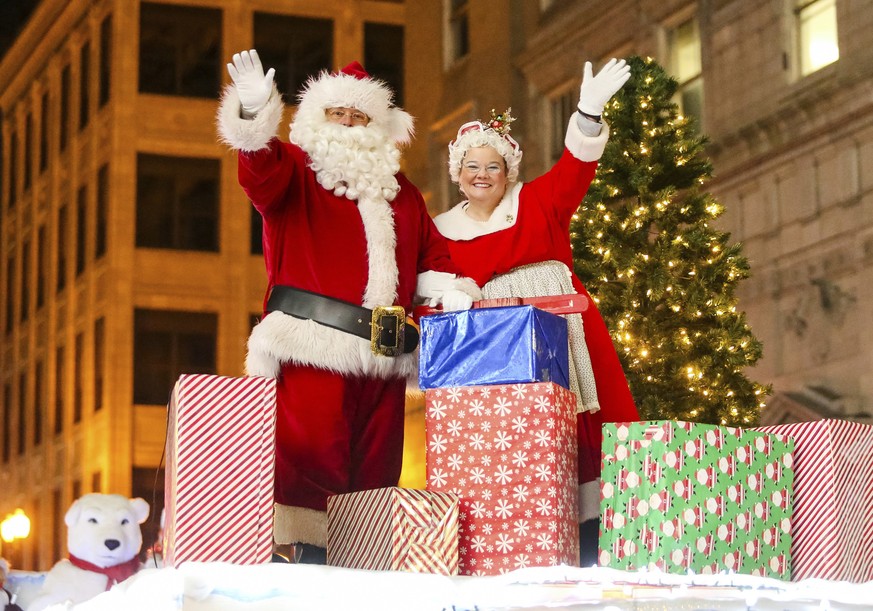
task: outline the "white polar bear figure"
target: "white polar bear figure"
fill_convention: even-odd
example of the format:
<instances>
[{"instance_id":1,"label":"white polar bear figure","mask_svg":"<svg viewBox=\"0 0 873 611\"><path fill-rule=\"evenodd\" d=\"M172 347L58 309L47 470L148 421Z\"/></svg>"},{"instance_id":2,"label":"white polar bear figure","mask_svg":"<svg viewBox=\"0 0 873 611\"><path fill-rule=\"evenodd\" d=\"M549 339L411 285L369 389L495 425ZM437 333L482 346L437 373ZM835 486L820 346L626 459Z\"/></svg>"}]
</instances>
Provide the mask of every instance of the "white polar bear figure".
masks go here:
<instances>
[{"instance_id":1,"label":"white polar bear figure","mask_svg":"<svg viewBox=\"0 0 873 611\"><path fill-rule=\"evenodd\" d=\"M78 604L108 590L115 584L134 574L140 567L138 556L142 543L142 534L139 525L145 521L149 514L149 504L141 498L129 499L121 495L93 493L85 495L74 501L65 516L69 557L56 563L48 573L42 586L25 611L39 611L54 604L67 603Z\"/></svg>"}]
</instances>

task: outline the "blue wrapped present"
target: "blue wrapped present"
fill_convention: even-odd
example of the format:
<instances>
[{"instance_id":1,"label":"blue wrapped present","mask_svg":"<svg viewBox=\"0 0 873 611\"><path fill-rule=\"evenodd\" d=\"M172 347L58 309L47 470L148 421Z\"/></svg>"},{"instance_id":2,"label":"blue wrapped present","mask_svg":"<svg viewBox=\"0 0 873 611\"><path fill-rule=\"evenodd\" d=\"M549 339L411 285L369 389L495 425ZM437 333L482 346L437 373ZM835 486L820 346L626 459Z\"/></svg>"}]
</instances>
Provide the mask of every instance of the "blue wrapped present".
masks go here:
<instances>
[{"instance_id":1,"label":"blue wrapped present","mask_svg":"<svg viewBox=\"0 0 873 611\"><path fill-rule=\"evenodd\" d=\"M529 305L475 309L430 315L421 318L419 385L423 389L447 387L538 382L553 382L569 389L567 320Z\"/></svg>"}]
</instances>

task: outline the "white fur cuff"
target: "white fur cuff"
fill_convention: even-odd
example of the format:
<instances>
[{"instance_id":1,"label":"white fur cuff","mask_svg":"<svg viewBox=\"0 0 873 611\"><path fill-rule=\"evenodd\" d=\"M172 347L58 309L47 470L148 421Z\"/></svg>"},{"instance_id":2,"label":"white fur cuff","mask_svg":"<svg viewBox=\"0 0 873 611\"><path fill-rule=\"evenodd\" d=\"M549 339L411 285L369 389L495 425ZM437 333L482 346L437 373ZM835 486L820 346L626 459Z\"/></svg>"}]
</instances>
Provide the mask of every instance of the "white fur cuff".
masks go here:
<instances>
[{"instance_id":1,"label":"white fur cuff","mask_svg":"<svg viewBox=\"0 0 873 611\"><path fill-rule=\"evenodd\" d=\"M247 152L253 152L267 148L269 142L278 132L278 127L282 119L284 106L280 95L274 83L272 93L265 107L260 110L252 119L245 119L241 117L241 106L236 88L233 84L226 86L223 92L217 115L217 125L220 141L235 149Z\"/></svg>"},{"instance_id":2,"label":"white fur cuff","mask_svg":"<svg viewBox=\"0 0 873 611\"><path fill-rule=\"evenodd\" d=\"M480 287L475 282L475 281L468 277L459 277L455 279L454 284L451 288L461 291L467 294L475 301L482 300L482 293Z\"/></svg>"},{"instance_id":3,"label":"white fur cuff","mask_svg":"<svg viewBox=\"0 0 873 611\"><path fill-rule=\"evenodd\" d=\"M284 544L303 543L325 548L327 547L327 513L308 508L276 504L274 506L274 525L273 534L274 542L278 544Z\"/></svg>"},{"instance_id":4,"label":"white fur cuff","mask_svg":"<svg viewBox=\"0 0 873 611\"><path fill-rule=\"evenodd\" d=\"M609 137L609 126L604 122L603 127L599 135L595 137L590 137L583 134L577 124L577 112L574 112L569 122L565 139L565 146L571 153L575 157L581 161L588 162L593 162L599 160L603 153Z\"/></svg>"}]
</instances>

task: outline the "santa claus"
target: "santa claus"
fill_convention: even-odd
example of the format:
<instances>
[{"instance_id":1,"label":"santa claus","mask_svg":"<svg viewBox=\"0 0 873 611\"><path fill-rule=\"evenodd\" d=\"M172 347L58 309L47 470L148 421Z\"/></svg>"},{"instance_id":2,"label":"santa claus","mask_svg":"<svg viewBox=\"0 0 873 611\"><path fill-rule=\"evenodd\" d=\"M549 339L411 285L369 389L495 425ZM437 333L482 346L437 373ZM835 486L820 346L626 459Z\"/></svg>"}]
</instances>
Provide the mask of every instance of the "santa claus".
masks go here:
<instances>
[{"instance_id":1,"label":"santa claus","mask_svg":"<svg viewBox=\"0 0 873 611\"><path fill-rule=\"evenodd\" d=\"M277 544L294 544L304 561L323 562L326 543L326 500L329 495L396 485L401 469L406 382L417 374L417 329L406 321L416 295L441 302L445 309L467 309L480 295L476 283L459 275L416 187L399 171L400 149L412 136L412 117L393 103L393 92L355 62L337 73L323 73L309 80L301 93L287 144L276 137L284 106L273 81L273 68L265 73L255 50L236 53L228 67L233 83L225 89L217 118L221 140L238 151L238 175L241 186L263 219L263 246L268 281L264 317L249 336L246 373L277 378L278 400L274 538Z\"/></svg>"}]
</instances>

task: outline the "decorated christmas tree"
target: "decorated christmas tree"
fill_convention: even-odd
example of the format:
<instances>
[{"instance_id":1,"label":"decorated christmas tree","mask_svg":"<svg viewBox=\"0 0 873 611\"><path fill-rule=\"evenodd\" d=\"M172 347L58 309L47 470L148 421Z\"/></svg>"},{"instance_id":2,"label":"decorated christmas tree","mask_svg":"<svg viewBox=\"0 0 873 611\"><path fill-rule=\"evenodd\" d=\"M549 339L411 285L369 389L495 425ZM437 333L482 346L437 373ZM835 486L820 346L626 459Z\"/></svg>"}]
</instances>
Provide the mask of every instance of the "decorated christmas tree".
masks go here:
<instances>
[{"instance_id":1,"label":"decorated christmas tree","mask_svg":"<svg viewBox=\"0 0 873 611\"><path fill-rule=\"evenodd\" d=\"M676 419L715 424L746 426L756 423L770 389L747 378L746 369L760 359L763 350L737 306L736 284L749 276L749 266L739 243L731 243L729 234L716 228L713 222L723 213L723 206L704 188L713 171L705 153L705 138L699 135L693 118L682 116L672 100L678 84L653 59L630 58L632 77L604 109L611 133L597 176L571 225L576 270L608 324L643 419Z\"/></svg>"}]
</instances>

